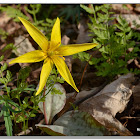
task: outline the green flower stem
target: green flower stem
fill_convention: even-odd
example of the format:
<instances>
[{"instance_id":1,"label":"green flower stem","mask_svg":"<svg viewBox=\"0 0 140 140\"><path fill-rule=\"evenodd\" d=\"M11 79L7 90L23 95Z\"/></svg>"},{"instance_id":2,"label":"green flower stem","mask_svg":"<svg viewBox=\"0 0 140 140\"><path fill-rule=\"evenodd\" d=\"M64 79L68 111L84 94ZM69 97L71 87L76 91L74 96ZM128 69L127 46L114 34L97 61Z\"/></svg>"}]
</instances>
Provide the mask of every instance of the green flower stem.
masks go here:
<instances>
[{"instance_id":1,"label":"green flower stem","mask_svg":"<svg viewBox=\"0 0 140 140\"><path fill-rule=\"evenodd\" d=\"M9 91L8 92L7 83L4 81L4 83L3 83L4 84L7 92L7 96L8 96L8 98L10 98ZM3 74L2 74L2 71L0 70L0 74L1 74L2 79L4 79ZM7 134L7 135L12 136L12 131L11 131L11 134ZM7 102L5 104L6 107L8 106L8 103ZM8 109L8 111L10 115L10 110ZM8 122L5 120L5 123ZM7 127L6 127L6 131L7 131ZM8 125L10 125L9 123ZM8 126L9 128L10 126ZM11 118L10 121L11 121ZM13 113L13 112L12 112ZM9 122L9 121L8 121ZM12 126L11 127L12 127Z\"/></svg>"},{"instance_id":2,"label":"green flower stem","mask_svg":"<svg viewBox=\"0 0 140 140\"><path fill-rule=\"evenodd\" d=\"M34 20L35 24L37 22L35 13L33 13Z\"/></svg>"},{"instance_id":3,"label":"green flower stem","mask_svg":"<svg viewBox=\"0 0 140 140\"><path fill-rule=\"evenodd\" d=\"M33 12L33 16L35 24L37 22L36 15L36 14L37 13ZM33 5L33 11L36 11L35 10L34 6Z\"/></svg>"},{"instance_id":4,"label":"green flower stem","mask_svg":"<svg viewBox=\"0 0 140 140\"><path fill-rule=\"evenodd\" d=\"M45 120L46 125L48 125L48 123L46 111L45 100L43 103L43 107ZM45 84L44 89L43 96L45 96L46 86Z\"/></svg>"},{"instance_id":5,"label":"green flower stem","mask_svg":"<svg viewBox=\"0 0 140 140\"><path fill-rule=\"evenodd\" d=\"M24 118L23 123L23 130L26 136L26 123Z\"/></svg>"},{"instance_id":6,"label":"green flower stem","mask_svg":"<svg viewBox=\"0 0 140 140\"><path fill-rule=\"evenodd\" d=\"M23 111L22 104L20 98L20 93L18 93L18 100L21 107L22 114L24 114L24 109ZM26 135L26 128L25 117L22 118L24 118L23 121L23 130L25 133Z\"/></svg>"},{"instance_id":7,"label":"green flower stem","mask_svg":"<svg viewBox=\"0 0 140 140\"><path fill-rule=\"evenodd\" d=\"M94 12L93 12L95 20L96 21L96 13L94 7L93 8ZM98 22L96 22L96 23L97 23Z\"/></svg>"},{"instance_id":8,"label":"green flower stem","mask_svg":"<svg viewBox=\"0 0 140 140\"><path fill-rule=\"evenodd\" d=\"M28 127L28 120L30 119L27 119L26 122L26 130Z\"/></svg>"},{"instance_id":9,"label":"green flower stem","mask_svg":"<svg viewBox=\"0 0 140 140\"><path fill-rule=\"evenodd\" d=\"M126 51L126 44L127 46L126 42L127 44L126 39L126 35L124 31L124 42L125 46L124 51L125 55L124 53L125 57L125 63L126 61L126 54L127 56Z\"/></svg>"},{"instance_id":10,"label":"green flower stem","mask_svg":"<svg viewBox=\"0 0 140 140\"><path fill-rule=\"evenodd\" d=\"M110 38L109 29L108 25L109 19L109 14L107 10L108 19L107 17L107 20L106 25L107 29L108 41Z\"/></svg>"},{"instance_id":11,"label":"green flower stem","mask_svg":"<svg viewBox=\"0 0 140 140\"><path fill-rule=\"evenodd\" d=\"M21 93L18 93L18 99L20 106L22 105L19 94Z\"/></svg>"},{"instance_id":12,"label":"green flower stem","mask_svg":"<svg viewBox=\"0 0 140 140\"><path fill-rule=\"evenodd\" d=\"M52 84L51 88L45 96L46 86L45 84L44 89L43 95L45 97L53 88L53 87L55 84L57 80L57 74L55 72L55 79L53 85ZM47 119L46 109L45 102L44 100L43 105L43 107L45 120L46 125L50 124L49 123Z\"/></svg>"},{"instance_id":13,"label":"green flower stem","mask_svg":"<svg viewBox=\"0 0 140 140\"><path fill-rule=\"evenodd\" d=\"M7 84L4 80L4 84L7 92L8 97L10 98L9 92L7 86ZM0 73L3 80L4 78L1 70Z\"/></svg>"}]
</instances>

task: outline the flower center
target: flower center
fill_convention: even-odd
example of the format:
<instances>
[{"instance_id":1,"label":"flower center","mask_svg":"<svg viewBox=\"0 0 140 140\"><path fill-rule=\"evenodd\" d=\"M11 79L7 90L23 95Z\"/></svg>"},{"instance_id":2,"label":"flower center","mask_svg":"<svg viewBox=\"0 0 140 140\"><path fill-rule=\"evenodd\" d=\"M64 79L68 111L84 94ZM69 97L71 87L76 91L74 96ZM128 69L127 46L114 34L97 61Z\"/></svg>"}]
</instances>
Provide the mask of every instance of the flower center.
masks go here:
<instances>
[{"instance_id":1,"label":"flower center","mask_svg":"<svg viewBox=\"0 0 140 140\"><path fill-rule=\"evenodd\" d=\"M50 41L52 42L49 42L49 48L46 52L48 58L49 56L50 58L54 55L57 55L58 53L56 50L56 48L60 46L60 42L59 41L57 45L54 41Z\"/></svg>"},{"instance_id":2,"label":"flower center","mask_svg":"<svg viewBox=\"0 0 140 140\"><path fill-rule=\"evenodd\" d=\"M48 57L52 56L53 54L54 56L54 52L52 51L48 51L47 54Z\"/></svg>"}]
</instances>

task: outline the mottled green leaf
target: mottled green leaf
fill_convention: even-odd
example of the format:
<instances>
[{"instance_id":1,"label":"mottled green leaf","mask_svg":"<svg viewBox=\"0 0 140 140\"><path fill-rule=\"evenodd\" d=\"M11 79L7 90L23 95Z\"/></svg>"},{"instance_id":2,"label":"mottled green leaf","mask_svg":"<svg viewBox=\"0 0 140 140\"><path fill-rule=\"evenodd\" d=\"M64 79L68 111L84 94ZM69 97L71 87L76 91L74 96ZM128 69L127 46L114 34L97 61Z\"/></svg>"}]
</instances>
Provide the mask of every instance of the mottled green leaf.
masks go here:
<instances>
[{"instance_id":1,"label":"mottled green leaf","mask_svg":"<svg viewBox=\"0 0 140 140\"><path fill-rule=\"evenodd\" d=\"M74 136L100 136L107 135L109 134L106 128L94 119L92 116L85 112L79 111L75 110L77 111L70 111L64 114L54 122L54 125L35 125L37 126L42 130L46 132L47 134L54 135L61 134L59 135Z\"/></svg>"},{"instance_id":2,"label":"mottled green leaf","mask_svg":"<svg viewBox=\"0 0 140 140\"><path fill-rule=\"evenodd\" d=\"M66 94L65 90L62 85L57 83L57 85L56 83L51 91L48 91L51 89L47 87L46 90L45 94L47 94L45 100L45 104L47 119L49 124L50 124L54 116L63 109L64 106L66 101ZM43 106L43 102L39 102L39 104L38 104L41 111L44 113Z\"/></svg>"}]
</instances>

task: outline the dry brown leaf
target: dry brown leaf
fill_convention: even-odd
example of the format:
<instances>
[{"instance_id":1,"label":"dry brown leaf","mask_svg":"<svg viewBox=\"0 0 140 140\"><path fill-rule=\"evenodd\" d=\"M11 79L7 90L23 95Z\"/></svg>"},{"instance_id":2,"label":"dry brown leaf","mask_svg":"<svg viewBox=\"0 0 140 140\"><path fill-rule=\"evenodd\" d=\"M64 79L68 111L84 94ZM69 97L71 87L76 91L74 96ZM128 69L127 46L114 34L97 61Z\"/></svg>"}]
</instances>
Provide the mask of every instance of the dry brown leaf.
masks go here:
<instances>
[{"instance_id":1,"label":"dry brown leaf","mask_svg":"<svg viewBox=\"0 0 140 140\"><path fill-rule=\"evenodd\" d=\"M130 97L132 95L131 84L135 79L133 73L132 75L131 73L124 76L120 76L118 79L113 82L109 84L102 90L99 93L92 97L82 103L81 104L79 107L80 110L85 111L89 113L98 121L103 125L110 129L112 131L116 131L121 135L132 135L132 133L121 124L115 117L116 113L120 113L123 112L126 107Z\"/></svg>"},{"instance_id":2,"label":"dry brown leaf","mask_svg":"<svg viewBox=\"0 0 140 140\"><path fill-rule=\"evenodd\" d=\"M133 13L133 7L129 4L126 5L128 9L125 9L123 6L123 4L111 4L114 11L120 13L124 14L128 14Z\"/></svg>"},{"instance_id":3,"label":"dry brown leaf","mask_svg":"<svg viewBox=\"0 0 140 140\"><path fill-rule=\"evenodd\" d=\"M139 13L140 13L140 4L136 4L134 10L135 11Z\"/></svg>"},{"instance_id":4,"label":"dry brown leaf","mask_svg":"<svg viewBox=\"0 0 140 140\"><path fill-rule=\"evenodd\" d=\"M0 15L0 28L2 28L6 25L4 24L7 24L11 18L8 16L7 15L5 12L2 12Z\"/></svg>"},{"instance_id":5,"label":"dry brown leaf","mask_svg":"<svg viewBox=\"0 0 140 140\"><path fill-rule=\"evenodd\" d=\"M126 4L127 8L129 8L129 10L133 10L134 9L132 5L130 4Z\"/></svg>"},{"instance_id":6,"label":"dry brown leaf","mask_svg":"<svg viewBox=\"0 0 140 140\"><path fill-rule=\"evenodd\" d=\"M31 72L32 79L34 79L38 78L42 69L42 67L39 68Z\"/></svg>"},{"instance_id":7,"label":"dry brown leaf","mask_svg":"<svg viewBox=\"0 0 140 140\"><path fill-rule=\"evenodd\" d=\"M82 22L81 20L78 26L79 32L76 43L79 44L83 43L87 43L91 41L91 37L89 36L88 27L86 22L83 18Z\"/></svg>"},{"instance_id":8,"label":"dry brown leaf","mask_svg":"<svg viewBox=\"0 0 140 140\"><path fill-rule=\"evenodd\" d=\"M12 49L10 48L4 51L0 50L0 56L4 55L4 60L7 60L10 56L12 52Z\"/></svg>"},{"instance_id":9,"label":"dry brown leaf","mask_svg":"<svg viewBox=\"0 0 140 140\"><path fill-rule=\"evenodd\" d=\"M134 59L134 62L136 66L140 69L140 62L136 59Z\"/></svg>"},{"instance_id":10,"label":"dry brown leaf","mask_svg":"<svg viewBox=\"0 0 140 140\"><path fill-rule=\"evenodd\" d=\"M134 21L139 25L140 23L140 19L139 21L140 15L138 14L122 14L121 16L130 24L131 28L135 29L140 30L139 26L137 29L136 26L137 25L133 24L133 20ZM114 14L113 16L117 18L121 15L119 14Z\"/></svg>"}]
</instances>

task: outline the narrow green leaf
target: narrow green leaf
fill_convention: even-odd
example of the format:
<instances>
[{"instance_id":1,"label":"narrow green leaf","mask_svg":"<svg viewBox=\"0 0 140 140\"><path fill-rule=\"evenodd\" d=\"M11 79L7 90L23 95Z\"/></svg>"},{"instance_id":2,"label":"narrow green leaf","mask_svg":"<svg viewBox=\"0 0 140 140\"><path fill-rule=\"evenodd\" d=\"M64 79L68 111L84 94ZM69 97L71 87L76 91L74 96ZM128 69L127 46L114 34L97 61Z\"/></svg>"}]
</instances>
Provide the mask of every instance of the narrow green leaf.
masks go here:
<instances>
[{"instance_id":1,"label":"narrow green leaf","mask_svg":"<svg viewBox=\"0 0 140 140\"><path fill-rule=\"evenodd\" d=\"M2 65L1 67L1 71L2 71L6 70L8 65L6 64L8 63L4 63L3 67Z\"/></svg>"},{"instance_id":2,"label":"narrow green leaf","mask_svg":"<svg viewBox=\"0 0 140 140\"><path fill-rule=\"evenodd\" d=\"M2 104L6 102L2 99L0 99L0 104Z\"/></svg>"},{"instance_id":3,"label":"narrow green leaf","mask_svg":"<svg viewBox=\"0 0 140 140\"><path fill-rule=\"evenodd\" d=\"M36 91L36 89L30 88L26 88L23 90L28 91Z\"/></svg>"},{"instance_id":4,"label":"narrow green leaf","mask_svg":"<svg viewBox=\"0 0 140 140\"><path fill-rule=\"evenodd\" d=\"M7 83L7 79L5 78L0 78L0 82L4 84Z\"/></svg>"},{"instance_id":5,"label":"narrow green leaf","mask_svg":"<svg viewBox=\"0 0 140 140\"><path fill-rule=\"evenodd\" d=\"M124 29L125 33L132 31L131 30L131 28L129 27L127 27Z\"/></svg>"},{"instance_id":6,"label":"narrow green leaf","mask_svg":"<svg viewBox=\"0 0 140 140\"><path fill-rule=\"evenodd\" d=\"M47 87L46 90L45 94L46 94L45 100L46 114L49 125L50 124L54 116L63 109L64 106L66 101L66 95L65 90L62 85L57 83L58 84L55 84L51 91L50 92L50 88ZM38 106L39 106L40 109L43 113L44 114L43 106L43 102L39 102ZM41 96L40 97L41 99Z\"/></svg>"},{"instance_id":7,"label":"narrow green leaf","mask_svg":"<svg viewBox=\"0 0 140 140\"><path fill-rule=\"evenodd\" d=\"M116 27L122 31L124 30L124 28L118 24L115 24Z\"/></svg>"},{"instance_id":8,"label":"narrow green leaf","mask_svg":"<svg viewBox=\"0 0 140 140\"><path fill-rule=\"evenodd\" d=\"M120 25L121 23L122 27L124 23L122 17L120 15L117 19Z\"/></svg>"},{"instance_id":9,"label":"narrow green leaf","mask_svg":"<svg viewBox=\"0 0 140 140\"><path fill-rule=\"evenodd\" d=\"M12 123L9 112L6 106L4 104L4 108L3 106L4 110L4 112L3 112L5 124L7 136L12 136L13 135L12 132Z\"/></svg>"},{"instance_id":10,"label":"narrow green leaf","mask_svg":"<svg viewBox=\"0 0 140 140\"><path fill-rule=\"evenodd\" d=\"M100 6L95 6L95 10L96 12L100 10L101 10L102 7Z\"/></svg>"},{"instance_id":11,"label":"narrow green leaf","mask_svg":"<svg viewBox=\"0 0 140 140\"><path fill-rule=\"evenodd\" d=\"M20 113L22 111L17 111L13 109L8 105L7 104L7 109L8 109L12 112L16 113Z\"/></svg>"},{"instance_id":12,"label":"narrow green leaf","mask_svg":"<svg viewBox=\"0 0 140 140\"><path fill-rule=\"evenodd\" d=\"M108 9L104 8L100 9L105 13L108 13Z\"/></svg>"},{"instance_id":13,"label":"narrow green leaf","mask_svg":"<svg viewBox=\"0 0 140 140\"><path fill-rule=\"evenodd\" d=\"M94 13L94 9L92 9L82 4L80 4L80 7L84 9L84 10L90 14L93 14Z\"/></svg>"},{"instance_id":14,"label":"narrow green leaf","mask_svg":"<svg viewBox=\"0 0 140 140\"><path fill-rule=\"evenodd\" d=\"M8 81L9 83L12 79L12 74L8 69L7 71L6 77Z\"/></svg>"},{"instance_id":15,"label":"narrow green leaf","mask_svg":"<svg viewBox=\"0 0 140 140\"><path fill-rule=\"evenodd\" d=\"M6 101L17 108L20 108L20 106L16 103L11 100L8 100Z\"/></svg>"},{"instance_id":16,"label":"narrow green leaf","mask_svg":"<svg viewBox=\"0 0 140 140\"><path fill-rule=\"evenodd\" d=\"M4 59L4 55L3 54L0 58L0 62Z\"/></svg>"},{"instance_id":17,"label":"narrow green leaf","mask_svg":"<svg viewBox=\"0 0 140 140\"><path fill-rule=\"evenodd\" d=\"M126 34L126 40L127 40L131 39L133 35L132 31L131 30L127 36Z\"/></svg>"},{"instance_id":18,"label":"narrow green leaf","mask_svg":"<svg viewBox=\"0 0 140 140\"><path fill-rule=\"evenodd\" d=\"M29 117L35 117L37 115L33 113L29 115L31 116Z\"/></svg>"},{"instance_id":19,"label":"narrow green leaf","mask_svg":"<svg viewBox=\"0 0 140 140\"><path fill-rule=\"evenodd\" d=\"M125 36L124 35L124 33L119 32L115 32L115 34L121 37Z\"/></svg>"},{"instance_id":20,"label":"narrow green leaf","mask_svg":"<svg viewBox=\"0 0 140 140\"><path fill-rule=\"evenodd\" d=\"M2 109L1 108L0 117L2 117L3 113L4 113Z\"/></svg>"}]
</instances>

